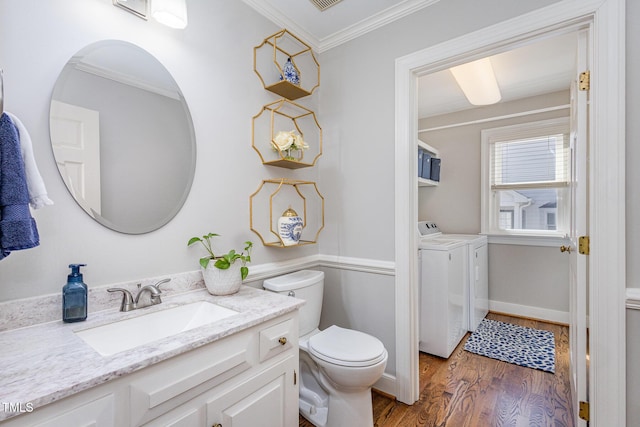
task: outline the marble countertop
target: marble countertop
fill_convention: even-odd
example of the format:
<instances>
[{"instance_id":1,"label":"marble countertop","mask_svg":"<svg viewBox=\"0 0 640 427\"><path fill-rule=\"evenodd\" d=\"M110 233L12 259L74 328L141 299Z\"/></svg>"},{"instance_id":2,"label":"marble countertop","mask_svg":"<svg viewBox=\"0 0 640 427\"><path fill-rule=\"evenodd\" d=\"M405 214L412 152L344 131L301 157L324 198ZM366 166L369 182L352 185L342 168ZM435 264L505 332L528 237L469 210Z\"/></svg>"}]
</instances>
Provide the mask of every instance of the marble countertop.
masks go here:
<instances>
[{"instance_id":1,"label":"marble countertop","mask_svg":"<svg viewBox=\"0 0 640 427\"><path fill-rule=\"evenodd\" d=\"M169 358L199 347L295 310L304 304L302 300L264 291L243 285L238 293L227 296L212 296L204 289L184 293L166 298L162 304L125 313L119 312L117 308L89 314L87 321L75 323L51 322L0 332L0 401L15 404L32 405L34 409L113 379L126 375ZM74 332L196 301L208 301L239 312L240 313L211 324L204 325L160 340L109 356L101 356L78 336ZM0 421L18 414L0 409Z\"/></svg>"}]
</instances>

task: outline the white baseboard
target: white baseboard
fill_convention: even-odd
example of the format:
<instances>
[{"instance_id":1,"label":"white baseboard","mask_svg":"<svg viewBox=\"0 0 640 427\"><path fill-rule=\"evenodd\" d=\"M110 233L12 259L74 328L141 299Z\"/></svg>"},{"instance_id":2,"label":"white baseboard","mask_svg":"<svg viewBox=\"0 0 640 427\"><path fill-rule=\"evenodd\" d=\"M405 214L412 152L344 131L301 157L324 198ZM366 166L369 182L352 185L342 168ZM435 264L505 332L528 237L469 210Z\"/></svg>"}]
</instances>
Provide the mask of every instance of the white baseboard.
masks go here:
<instances>
[{"instance_id":1,"label":"white baseboard","mask_svg":"<svg viewBox=\"0 0 640 427\"><path fill-rule=\"evenodd\" d=\"M397 396L396 389L396 377L390 374L384 373L382 377L374 384L372 388L391 396Z\"/></svg>"},{"instance_id":2,"label":"white baseboard","mask_svg":"<svg viewBox=\"0 0 640 427\"><path fill-rule=\"evenodd\" d=\"M490 300L489 303L489 310L522 317L526 317L553 322L565 324L569 324L570 320L570 316L569 312L560 311L516 304Z\"/></svg>"}]
</instances>

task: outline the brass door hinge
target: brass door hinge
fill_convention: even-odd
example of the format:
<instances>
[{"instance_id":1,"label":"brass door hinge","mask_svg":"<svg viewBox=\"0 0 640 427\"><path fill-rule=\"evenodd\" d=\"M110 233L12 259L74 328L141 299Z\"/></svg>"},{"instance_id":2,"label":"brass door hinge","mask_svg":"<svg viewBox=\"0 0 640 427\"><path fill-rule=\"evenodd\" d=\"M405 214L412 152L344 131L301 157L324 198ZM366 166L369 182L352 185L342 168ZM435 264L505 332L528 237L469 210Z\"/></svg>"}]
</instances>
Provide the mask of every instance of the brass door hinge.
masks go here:
<instances>
[{"instance_id":1,"label":"brass door hinge","mask_svg":"<svg viewBox=\"0 0 640 427\"><path fill-rule=\"evenodd\" d=\"M589 421L590 420L589 411L589 402L581 401L579 403L579 417L585 421Z\"/></svg>"},{"instance_id":2,"label":"brass door hinge","mask_svg":"<svg viewBox=\"0 0 640 427\"><path fill-rule=\"evenodd\" d=\"M579 239L579 245L578 249L579 253L585 255L589 255L590 253L590 240L589 236L580 236Z\"/></svg>"},{"instance_id":3,"label":"brass door hinge","mask_svg":"<svg viewBox=\"0 0 640 427\"><path fill-rule=\"evenodd\" d=\"M590 88L590 73L589 71L585 71L581 73L580 72L579 81L579 90L582 91L588 91Z\"/></svg>"}]
</instances>

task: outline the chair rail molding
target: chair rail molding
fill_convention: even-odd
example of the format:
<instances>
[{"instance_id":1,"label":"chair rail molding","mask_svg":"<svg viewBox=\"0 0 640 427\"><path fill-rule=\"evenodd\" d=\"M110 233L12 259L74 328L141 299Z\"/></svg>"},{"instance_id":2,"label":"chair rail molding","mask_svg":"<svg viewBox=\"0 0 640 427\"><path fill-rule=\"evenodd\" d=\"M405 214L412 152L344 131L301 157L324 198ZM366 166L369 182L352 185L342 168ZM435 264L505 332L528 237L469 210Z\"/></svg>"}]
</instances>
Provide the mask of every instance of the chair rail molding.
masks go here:
<instances>
[{"instance_id":1,"label":"chair rail molding","mask_svg":"<svg viewBox=\"0 0 640 427\"><path fill-rule=\"evenodd\" d=\"M626 288L626 308L629 309L640 310L640 288Z\"/></svg>"},{"instance_id":2,"label":"chair rail molding","mask_svg":"<svg viewBox=\"0 0 640 427\"><path fill-rule=\"evenodd\" d=\"M267 263L251 266L249 278L245 281L249 283L258 281L299 270L308 268L325 267L391 276L395 276L395 263L391 261L349 257L325 254L318 254L309 256L271 263Z\"/></svg>"}]
</instances>

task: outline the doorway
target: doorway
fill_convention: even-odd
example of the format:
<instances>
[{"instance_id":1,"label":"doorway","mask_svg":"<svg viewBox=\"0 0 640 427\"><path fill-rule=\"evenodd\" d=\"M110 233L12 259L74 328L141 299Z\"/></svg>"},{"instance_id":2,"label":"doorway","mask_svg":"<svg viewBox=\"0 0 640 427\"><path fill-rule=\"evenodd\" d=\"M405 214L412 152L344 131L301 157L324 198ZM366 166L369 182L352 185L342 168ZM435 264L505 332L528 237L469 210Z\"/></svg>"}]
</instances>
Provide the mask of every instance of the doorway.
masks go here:
<instances>
[{"instance_id":1,"label":"doorway","mask_svg":"<svg viewBox=\"0 0 640 427\"><path fill-rule=\"evenodd\" d=\"M396 338L397 356L396 373L397 399L411 405L417 398L417 265L416 248L417 196L415 154L415 140L417 133L416 90L418 75L431 73L508 49L554 31L589 25L593 27L594 55L593 91L591 104L594 118L591 135L589 168L594 172L590 178L590 196L591 240L598 240L598 250L592 249L589 272L590 291L590 336L592 347L589 371L592 420L623 426L626 408L624 376L625 357L624 314L624 251L624 216L619 212L624 203L624 104L624 73L621 69L624 64L624 0L590 0L584 2L564 1L498 25L432 47L396 60ZM606 199L608 203L597 203Z\"/></svg>"},{"instance_id":2,"label":"doorway","mask_svg":"<svg viewBox=\"0 0 640 427\"><path fill-rule=\"evenodd\" d=\"M582 115L571 114L577 108L571 100L577 98L571 90L579 72L591 68L586 65L588 45L577 41L587 39L588 29L544 35L525 44L483 59L491 64L500 90L501 101L482 106L472 106L458 88L449 69L419 77L418 115L419 121L418 138L438 151L444 165L438 185L418 187L418 221L435 221L444 233L484 234L489 236L491 301L478 300L494 312L564 324L576 321L571 330L571 336L586 336L586 302L569 304L573 289L586 290L586 264L581 264L581 282L571 280L570 258L577 258L575 251L559 251L568 244L567 236L574 221L575 199L569 196L571 188L586 188L587 178L581 175L582 182L571 185L571 170L585 171L586 157L579 157L580 162L571 161L573 154L586 152L586 94L580 98ZM582 375L586 370L586 340L575 340L572 364ZM573 394L577 400L586 401L585 377L581 375L579 381L574 381ZM570 117L580 117L580 132L570 130ZM582 202L578 218L585 218L587 208ZM582 316L570 316L579 306ZM587 235L585 222L579 235Z\"/></svg>"}]
</instances>

